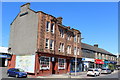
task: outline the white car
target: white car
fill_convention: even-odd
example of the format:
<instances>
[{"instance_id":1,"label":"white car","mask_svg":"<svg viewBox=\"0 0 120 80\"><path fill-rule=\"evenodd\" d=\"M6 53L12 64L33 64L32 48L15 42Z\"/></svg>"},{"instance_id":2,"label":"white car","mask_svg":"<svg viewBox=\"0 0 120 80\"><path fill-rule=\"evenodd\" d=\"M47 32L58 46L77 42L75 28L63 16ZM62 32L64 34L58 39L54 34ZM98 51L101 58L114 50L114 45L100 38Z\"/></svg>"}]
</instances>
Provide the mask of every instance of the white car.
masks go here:
<instances>
[{"instance_id":1,"label":"white car","mask_svg":"<svg viewBox=\"0 0 120 80\"><path fill-rule=\"evenodd\" d=\"M94 69L88 69L87 76L91 75L95 77L100 75L100 71L99 73L98 69L92 68Z\"/></svg>"},{"instance_id":2,"label":"white car","mask_svg":"<svg viewBox=\"0 0 120 80\"><path fill-rule=\"evenodd\" d=\"M95 68L98 69L98 70L101 74L102 69L100 68Z\"/></svg>"}]
</instances>

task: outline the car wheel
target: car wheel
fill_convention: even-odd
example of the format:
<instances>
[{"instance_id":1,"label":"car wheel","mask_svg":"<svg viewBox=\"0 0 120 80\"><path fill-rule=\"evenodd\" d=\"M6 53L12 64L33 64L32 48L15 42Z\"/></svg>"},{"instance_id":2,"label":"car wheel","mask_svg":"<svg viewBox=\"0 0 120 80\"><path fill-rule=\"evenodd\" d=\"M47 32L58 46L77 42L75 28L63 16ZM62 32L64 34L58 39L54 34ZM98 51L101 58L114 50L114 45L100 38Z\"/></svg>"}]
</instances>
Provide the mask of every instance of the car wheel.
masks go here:
<instances>
[{"instance_id":1,"label":"car wheel","mask_svg":"<svg viewBox=\"0 0 120 80\"><path fill-rule=\"evenodd\" d=\"M19 76L20 75L16 74L15 77L18 78Z\"/></svg>"},{"instance_id":2,"label":"car wheel","mask_svg":"<svg viewBox=\"0 0 120 80\"><path fill-rule=\"evenodd\" d=\"M100 73L97 75L100 76Z\"/></svg>"}]
</instances>

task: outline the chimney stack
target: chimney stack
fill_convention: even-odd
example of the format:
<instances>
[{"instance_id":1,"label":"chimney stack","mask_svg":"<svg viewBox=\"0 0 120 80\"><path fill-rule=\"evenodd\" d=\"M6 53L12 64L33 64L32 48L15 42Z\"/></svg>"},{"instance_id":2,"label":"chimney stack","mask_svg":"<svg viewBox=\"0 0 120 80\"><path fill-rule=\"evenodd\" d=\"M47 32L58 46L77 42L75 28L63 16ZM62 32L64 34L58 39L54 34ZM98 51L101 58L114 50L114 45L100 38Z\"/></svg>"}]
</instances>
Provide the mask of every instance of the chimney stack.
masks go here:
<instances>
[{"instance_id":1,"label":"chimney stack","mask_svg":"<svg viewBox=\"0 0 120 80\"><path fill-rule=\"evenodd\" d=\"M62 17L58 17L57 19L57 23L60 24L62 24L62 20L63 18Z\"/></svg>"},{"instance_id":2,"label":"chimney stack","mask_svg":"<svg viewBox=\"0 0 120 80\"><path fill-rule=\"evenodd\" d=\"M98 47L98 44L94 44L94 47Z\"/></svg>"},{"instance_id":3,"label":"chimney stack","mask_svg":"<svg viewBox=\"0 0 120 80\"><path fill-rule=\"evenodd\" d=\"M21 9L21 12L27 11L28 8L30 8L30 3L27 3L22 5L20 11Z\"/></svg>"}]
</instances>

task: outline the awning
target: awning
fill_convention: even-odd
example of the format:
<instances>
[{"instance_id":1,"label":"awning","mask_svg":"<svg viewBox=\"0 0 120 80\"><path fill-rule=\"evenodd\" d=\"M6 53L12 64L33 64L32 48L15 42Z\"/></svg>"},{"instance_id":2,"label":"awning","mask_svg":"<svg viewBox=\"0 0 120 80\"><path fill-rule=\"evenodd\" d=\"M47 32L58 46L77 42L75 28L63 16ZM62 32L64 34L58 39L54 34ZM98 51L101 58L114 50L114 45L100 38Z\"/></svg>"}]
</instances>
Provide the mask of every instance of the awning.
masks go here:
<instances>
[{"instance_id":1,"label":"awning","mask_svg":"<svg viewBox=\"0 0 120 80\"><path fill-rule=\"evenodd\" d=\"M106 62L106 64L111 62L109 61L104 61L105 64Z\"/></svg>"},{"instance_id":2,"label":"awning","mask_svg":"<svg viewBox=\"0 0 120 80\"><path fill-rule=\"evenodd\" d=\"M99 59L95 59L95 63L98 64L104 64L103 60Z\"/></svg>"},{"instance_id":3,"label":"awning","mask_svg":"<svg viewBox=\"0 0 120 80\"><path fill-rule=\"evenodd\" d=\"M111 61L109 62L112 64L117 64L117 62Z\"/></svg>"}]
</instances>

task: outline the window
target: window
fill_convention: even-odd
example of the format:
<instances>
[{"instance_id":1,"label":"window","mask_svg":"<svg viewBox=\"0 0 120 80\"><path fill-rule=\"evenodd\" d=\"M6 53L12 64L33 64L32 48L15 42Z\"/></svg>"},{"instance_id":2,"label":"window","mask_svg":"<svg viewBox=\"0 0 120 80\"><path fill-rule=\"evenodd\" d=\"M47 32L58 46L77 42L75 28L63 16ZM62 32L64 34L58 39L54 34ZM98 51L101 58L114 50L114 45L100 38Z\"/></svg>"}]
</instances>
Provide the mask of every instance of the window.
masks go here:
<instances>
[{"instance_id":1,"label":"window","mask_svg":"<svg viewBox=\"0 0 120 80\"><path fill-rule=\"evenodd\" d=\"M58 58L58 69L65 69L65 65L66 59L60 58Z\"/></svg>"},{"instance_id":2,"label":"window","mask_svg":"<svg viewBox=\"0 0 120 80\"><path fill-rule=\"evenodd\" d=\"M60 43L59 50L59 52L64 52L64 43Z\"/></svg>"},{"instance_id":3,"label":"window","mask_svg":"<svg viewBox=\"0 0 120 80\"><path fill-rule=\"evenodd\" d=\"M74 55L76 55L77 51L75 46L74 49Z\"/></svg>"},{"instance_id":4,"label":"window","mask_svg":"<svg viewBox=\"0 0 120 80\"><path fill-rule=\"evenodd\" d=\"M77 41L78 41L79 44L80 40L80 38L79 36Z\"/></svg>"},{"instance_id":5,"label":"window","mask_svg":"<svg viewBox=\"0 0 120 80\"><path fill-rule=\"evenodd\" d=\"M50 69L50 57L42 56L40 58L40 70L44 69L45 70L46 69Z\"/></svg>"},{"instance_id":6,"label":"window","mask_svg":"<svg viewBox=\"0 0 120 80\"><path fill-rule=\"evenodd\" d=\"M53 23L52 22L51 28L51 32L54 33L54 30L55 26L54 28L55 24Z\"/></svg>"},{"instance_id":7,"label":"window","mask_svg":"<svg viewBox=\"0 0 120 80\"><path fill-rule=\"evenodd\" d=\"M80 50L79 52L80 49L78 47L77 54L78 56L79 54Z\"/></svg>"},{"instance_id":8,"label":"window","mask_svg":"<svg viewBox=\"0 0 120 80\"><path fill-rule=\"evenodd\" d=\"M28 14L28 12L26 12L21 14L20 13L20 17Z\"/></svg>"},{"instance_id":9,"label":"window","mask_svg":"<svg viewBox=\"0 0 120 80\"><path fill-rule=\"evenodd\" d=\"M77 36L75 34L74 38L74 42L77 42Z\"/></svg>"},{"instance_id":10,"label":"window","mask_svg":"<svg viewBox=\"0 0 120 80\"><path fill-rule=\"evenodd\" d=\"M71 54L71 46L67 46L67 54Z\"/></svg>"},{"instance_id":11,"label":"window","mask_svg":"<svg viewBox=\"0 0 120 80\"><path fill-rule=\"evenodd\" d=\"M46 31L49 32L50 30L50 22L47 21L46 26Z\"/></svg>"},{"instance_id":12,"label":"window","mask_svg":"<svg viewBox=\"0 0 120 80\"><path fill-rule=\"evenodd\" d=\"M60 29L60 36L64 38L64 33L63 29Z\"/></svg>"},{"instance_id":13,"label":"window","mask_svg":"<svg viewBox=\"0 0 120 80\"><path fill-rule=\"evenodd\" d=\"M50 40L50 49L53 50L54 50L54 41L52 40Z\"/></svg>"},{"instance_id":14,"label":"window","mask_svg":"<svg viewBox=\"0 0 120 80\"><path fill-rule=\"evenodd\" d=\"M70 34L68 34L67 39L68 40L70 40L71 37Z\"/></svg>"},{"instance_id":15,"label":"window","mask_svg":"<svg viewBox=\"0 0 120 80\"><path fill-rule=\"evenodd\" d=\"M46 43L45 48L49 49L49 39L46 39Z\"/></svg>"}]
</instances>

